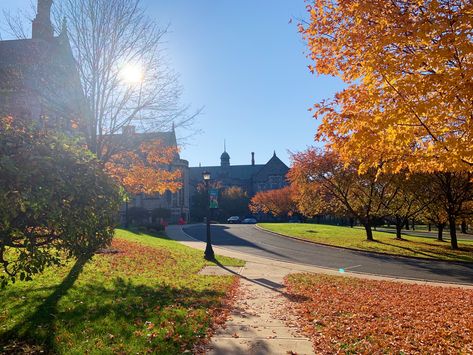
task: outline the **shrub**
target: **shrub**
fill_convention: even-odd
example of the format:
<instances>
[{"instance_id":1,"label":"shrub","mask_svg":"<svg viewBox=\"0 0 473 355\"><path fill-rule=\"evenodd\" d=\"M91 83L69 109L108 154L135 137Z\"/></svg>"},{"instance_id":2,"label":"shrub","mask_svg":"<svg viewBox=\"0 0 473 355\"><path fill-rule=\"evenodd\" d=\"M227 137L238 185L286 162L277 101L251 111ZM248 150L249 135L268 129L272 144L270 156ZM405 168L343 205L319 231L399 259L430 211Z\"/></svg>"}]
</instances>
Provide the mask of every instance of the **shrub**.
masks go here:
<instances>
[{"instance_id":1,"label":"shrub","mask_svg":"<svg viewBox=\"0 0 473 355\"><path fill-rule=\"evenodd\" d=\"M92 154L68 137L42 131L10 118L2 118L0 124L0 264L4 271L0 277L1 285L5 285L10 281L15 282L16 278L29 280L35 274L43 271L46 266L60 263L63 256L77 258L90 256L97 250L109 244L114 235L113 227L115 223L120 201L118 189L109 177L103 172L101 164Z\"/></svg>"}]
</instances>

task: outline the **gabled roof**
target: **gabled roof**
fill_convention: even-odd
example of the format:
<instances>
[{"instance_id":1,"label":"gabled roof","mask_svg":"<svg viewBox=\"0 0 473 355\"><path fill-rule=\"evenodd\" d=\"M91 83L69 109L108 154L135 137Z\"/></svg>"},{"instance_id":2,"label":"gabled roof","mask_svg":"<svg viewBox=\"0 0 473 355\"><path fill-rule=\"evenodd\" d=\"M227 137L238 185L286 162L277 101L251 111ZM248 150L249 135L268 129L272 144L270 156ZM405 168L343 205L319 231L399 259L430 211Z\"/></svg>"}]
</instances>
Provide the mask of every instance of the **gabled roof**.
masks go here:
<instances>
[{"instance_id":1,"label":"gabled roof","mask_svg":"<svg viewBox=\"0 0 473 355\"><path fill-rule=\"evenodd\" d=\"M142 143L147 142L160 141L165 147L172 148L178 148L177 142L176 135L174 130L169 132L146 132L142 133L138 132L135 133L133 129L132 133L128 133L107 135L103 136L103 139L108 143L107 146L111 146L114 150L119 151L128 150L133 151L138 150ZM175 159L180 159L179 153L176 153Z\"/></svg>"},{"instance_id":2,"label":"gabled roof","mask_svg":"<svg viewBox=\"0 0 473 355\"><path fill-rule=\"evenodd\" d=\"M210 173L213 179L220 180L218 179L233 180L250 180L254 174L264 167L264 165L237 165L233 166L230 166L223 168L220 166L214 166L194 167L190 168L190 179L194 181L198 181L202 180L202 174L205 170Z\"/></svg>"},{"instance_id":3,"label":"gabled roof","mask_svg":"<svg viewBox=\"0 0 473 355\"><path fill-rule=\"evenodd\" d=\"M280 175L284 176L288 173L289 169L284 162L282 162L277 156L275 152L273 156L262 168L253 178L255 182L264 182L268 180L269 176L276 175Z\"/></svg>"},{"instance_id":4,"label":"gabled roof","mask_svg":"<svg viewBox=\"0 0 473 355\"><path fill-rule=\"evenodd\" d=\"M71 75L76 74L76 68L74 60L67 36L59 36L48 40L40 39L27 39L0 41L0 69L3 75L9 75L13 78L16 78L17 82L7 81L2 80L0 84L2 88L15 88L19 86L27 86L33 82L40 84L39 80L44 80L43 87L48 78L42 76L47 75L55 77L63 77L63 71L59 75L55 75L58 70L68 71L69 76L63 80L71 79Z\"/></svg>"},{"instance_id":5,"label":"gabled roof","mask_svg":"<svg viewBox=\"0 0 473 355\"><path fill-rule=\"evenodd\" d=\"M41 38L0 41L0 110L10 110L9 104L13 103L23 95L27 98L24 102L30 103L35 102L41 103L42 107L49 113L54 113L62 117L81 118L85 115L86 106L78 72L67 35L63 34L46 40ZM6 114L15 112L2 112Z\"/></svg>"}]
</instances>

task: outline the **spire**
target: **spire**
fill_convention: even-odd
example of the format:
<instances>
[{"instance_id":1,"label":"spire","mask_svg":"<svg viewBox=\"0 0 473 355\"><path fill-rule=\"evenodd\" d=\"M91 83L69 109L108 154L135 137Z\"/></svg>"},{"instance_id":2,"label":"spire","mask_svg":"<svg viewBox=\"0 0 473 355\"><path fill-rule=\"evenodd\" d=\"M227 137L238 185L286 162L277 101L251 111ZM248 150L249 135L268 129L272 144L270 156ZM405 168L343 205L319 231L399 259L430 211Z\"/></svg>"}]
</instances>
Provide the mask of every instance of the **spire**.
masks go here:
<instances>
[{"instance_id":1,"label":"spire","mask_svg":"<svg viewBox=\"0 0 473 355\"><path fill-rule=\"evenodd\" d=\"M175 132L175 124L173 120L172 125L172 132Z\"/></svg>"},{"instance_id":2,"label":"spire","mask_svg":"<svg viewBox=\"0 0 473 355\"><path fill-rule=\"evenodd\" d=\"M40 39L49 40L54 37L54 32L53 27L51 21L51 9L53 0L38 0L37 7L37 13L36 17L33 22L32 29L32 39Z\"/></svg>"},{"instance_id":3,"label":"spire","mask_svg":"<svg viewBox=\"0 0 473 355\"><path fill-rule=\"evenodd\" d=\"M274 149L273 157L277 157L276 152Z\"/></svg>"},{"instance_id":4,"label":"spire","mask_svg":"<svg viewBox=\"0 0 473 355\"><path fill-rule=\"evenodd\" d=\"M224 151L221 156L220 158L221 160L221 167L229 167L230 165L230 157L226 150L226 140L224 140Z\"/></svg>"}]
</instances>

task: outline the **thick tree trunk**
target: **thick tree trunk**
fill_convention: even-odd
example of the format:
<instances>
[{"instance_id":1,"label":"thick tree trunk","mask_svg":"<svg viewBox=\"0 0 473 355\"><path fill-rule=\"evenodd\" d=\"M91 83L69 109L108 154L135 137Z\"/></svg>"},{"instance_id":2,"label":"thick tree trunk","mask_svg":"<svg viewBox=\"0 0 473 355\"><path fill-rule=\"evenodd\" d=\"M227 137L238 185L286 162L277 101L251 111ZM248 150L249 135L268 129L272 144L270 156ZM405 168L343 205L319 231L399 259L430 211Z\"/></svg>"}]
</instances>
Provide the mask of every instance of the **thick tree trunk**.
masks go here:
<instances>
[{"instance_id":1,"label":"thick tree trunk","mask_svg":"<svg viewBox=\"0 0 473 355\"><path fill-rule=\"evenodd\" d=\"M443 241L443 236L444 224L440 224L438 225L437 226L438 230L438 234L437 239L439 241Z\"/></svg>"},{"instance_id":2,"label":"thick tree trunk","mask_svg":"<svg viewBox=\"0 0 473 355\"><path fill-rule=\"evenodd\" d=\"M415 221L413 218L412 223L412 229L414 232L415 228Z\"/></svg>"},{"instance_id":3,"label":"thick tree trunk","mask_svg":"<svg viewBox=\"0 0 473 355\"><path fill-rule=\"evenodd\" d=\"M403 224L396 224L396 239L402 239L402 228Z\"/></svg>"},{"instance_id":4,"label":"thick tree trunk","mask_svg":"<svg viewBox=\"0 0 473 355\"><path fill-rule=\"evenodd\" d=\"M461 232L465 234L468 232L468 228L467 224L465 220L462 220L461 227Z\"/></svg>"},{"instance_id":5,"label":"thick tree trunk","mask_svg":"<svg viewBox=\"0 0 473 355\"><path fill-rule=\"evenodd\" d=\"M364 224L364 227L366 232L367 240L369 241L373 241L374 239L373 240L373 235L372 231L371 226L368 222L367 224Z\"/></svg>"},{"instance_id":6,"label":"thick tree trunk","mask_svg":"<svg viewBox=\"0 0 473 355\"><path fill-rule=\"evenodd\" d=\"M405 224L405 229L408 230L410 229L409 225L409 221L407 220Z\"/></svg>"},{"instance_id":7,"label":"thick tree trunk","mask_svg":"<svg viewBox=\"0 0 473 355\"><path fill-rule=\"evenodd\" d=\"M457 235L456 230L456 220L454 216L449 216L450 232L451 244L451 248L455 250L458 249Z\"/></svg>"},{"instance_id":8,"label":"thick tree trunk","mask_svg":"<svg viewBox=\"0 0 473 355\"><path fill-rule=\"evenodd\" d=\"M432 227L430 223L428 225L428 231L431 232L432 231Z\"/></svg>"}]
</instances>

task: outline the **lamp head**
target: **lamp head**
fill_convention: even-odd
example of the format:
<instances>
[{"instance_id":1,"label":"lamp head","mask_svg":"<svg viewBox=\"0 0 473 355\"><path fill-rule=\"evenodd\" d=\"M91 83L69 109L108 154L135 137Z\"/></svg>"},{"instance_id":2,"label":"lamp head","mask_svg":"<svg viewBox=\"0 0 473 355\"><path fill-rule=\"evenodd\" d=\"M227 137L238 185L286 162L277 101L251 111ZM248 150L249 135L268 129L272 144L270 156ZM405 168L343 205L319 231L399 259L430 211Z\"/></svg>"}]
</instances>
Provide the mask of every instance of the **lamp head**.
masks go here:
<instances>
[{"instance_id":1,"label":"lamp head","mask_svg":"<svg viewBox=\"0 0 473 355\"><path fill-rule=\"evenodd\" d=\"M205 171L202 174L204 182L205 181L209 181L211 178L211 174L209 172Z\"/></svg>"}]
</instances>

